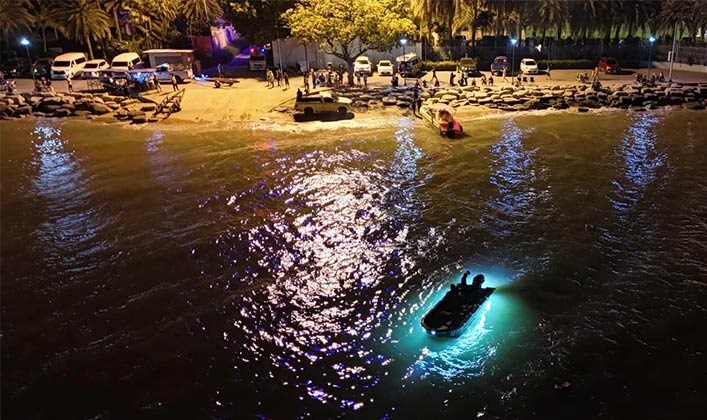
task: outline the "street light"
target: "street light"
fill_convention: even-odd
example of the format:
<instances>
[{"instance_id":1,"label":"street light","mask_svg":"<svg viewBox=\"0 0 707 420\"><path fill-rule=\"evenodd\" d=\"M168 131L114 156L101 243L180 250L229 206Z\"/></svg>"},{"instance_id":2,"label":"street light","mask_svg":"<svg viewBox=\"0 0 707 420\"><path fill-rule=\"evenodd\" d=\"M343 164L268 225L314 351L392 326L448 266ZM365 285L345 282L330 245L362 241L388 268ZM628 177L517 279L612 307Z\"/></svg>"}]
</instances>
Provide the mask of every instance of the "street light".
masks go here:
<instances>
[{"instance_id":1,"label":"street light","mask_svg":"<svg viewBox=\"0 0 707 420\"><path fill-rule=\"evenodd\" d=\"M29 49L30 42L27 38L23 37L20 41L20 44L24 46L25 47L28 59L28 64L30 67L31 70L32 63L30 54Z\"/></svg>"},{"instance_id":2,"label":"street light","mask_svg":"<svg viewBox=\"0 0 707 420\"><path fill-rule=\"evenodd\" d=\"M652 46L656 39L652 36L650 36L648 40L649 40L649 51L648 70L648 74L650 75L651 64L651 60Z\"/></svg>"},{"instance_id":3,"label":"street light","mask_svg":"<svg viewBox=\"0 0 707 420\"><path fill-rule=\"evenodd\" d=\"M515 47L518 41L514 38L513 37L510 41L512 45L512 53L511 70L510 74L512 78L513 75L514 63L514 59Z\"/></svg>"},{"instance_id":4,"label":"street light","mask_svg":"<svg viewBox=\"0 0 707 420\"><path fill-rule=\"evenodd\" d=\"M405 46L407 42L407 39L405 38L401 38L400 41L401 46L402 44L403 52L403 63L406 63L405 52ZM406 86L406 78L405 73L403 70L401 73L403 77L404 81L404 85ZM403 68L404 70L406 64L403 64L402 70Z\"/></svg>"}]
</instances>

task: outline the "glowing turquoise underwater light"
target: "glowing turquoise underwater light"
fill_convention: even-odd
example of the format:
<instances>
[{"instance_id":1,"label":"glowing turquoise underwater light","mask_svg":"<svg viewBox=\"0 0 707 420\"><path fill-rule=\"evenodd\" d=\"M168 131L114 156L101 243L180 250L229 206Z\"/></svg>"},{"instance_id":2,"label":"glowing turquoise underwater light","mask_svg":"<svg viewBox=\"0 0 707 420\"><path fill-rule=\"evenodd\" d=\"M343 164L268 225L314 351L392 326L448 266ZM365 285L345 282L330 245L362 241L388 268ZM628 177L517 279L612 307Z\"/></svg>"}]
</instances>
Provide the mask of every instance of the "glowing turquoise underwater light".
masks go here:
<instances>
[{"instance_id":1,"label":"glowing turquoise underwater light","mask_svg":"<svg viewBox=\"0 0 707 420\"><path fill-rule=\"evenodd\" d=\"M483 287L493 287L497 289L471 318L461 336L456 338L444 337L436 337L426 332L420 324L422 317L444 296L452 283L458 283L461 275L467 268L463 268L436 281L434 289L419 295L419 302L413 302L403 326L394 331L393 335L399 351L398 357L409 361L401 380L411 382L424 378L428 380L436 378L443 381L453 381L482 376L489 370L505 363L504 356L513 352L517 344L531 331L532 319L527 308L513 295L504 291L504 285L510 284L510 276L499 270L477 267L468 267L472 274L484 273L486 280Z\"/></svg>"}]
</instances>

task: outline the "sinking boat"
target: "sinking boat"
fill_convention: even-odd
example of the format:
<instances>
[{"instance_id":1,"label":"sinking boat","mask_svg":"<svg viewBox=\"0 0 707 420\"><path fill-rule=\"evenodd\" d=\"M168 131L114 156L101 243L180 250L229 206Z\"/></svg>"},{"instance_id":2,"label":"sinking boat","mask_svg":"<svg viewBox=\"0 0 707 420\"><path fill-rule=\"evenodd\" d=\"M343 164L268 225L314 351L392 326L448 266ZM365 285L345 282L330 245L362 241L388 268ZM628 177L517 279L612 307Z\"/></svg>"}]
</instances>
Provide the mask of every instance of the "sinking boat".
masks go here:
<instances>
[{"instance_id":1,"label":"sinking boat","mask_svg":"<svg viewBox=\"0 0 707 420\"><path fill-rule=\"evenodd\" d=\"M442 136L452 139L461 137L463 134L463 128L457 119L453 117L450 109L446 107L440 107L432 106L422 106L420 109L420 115L431 124L433 128L438 129Z\"/></svg>"},{"instance_id":2,"label":"sinking boat","mask_svg":"<svg viewBox=\"0 0 707 420\"><path fill-rule=\"evenodd\" d=\"M464 284L452 284L449 291L445 295L422 319L421 324L424 329L432 335L447 337L457 337L461 335L467 323L493 292L496 288L485 288Z\"/></svg>"}]
</instances>

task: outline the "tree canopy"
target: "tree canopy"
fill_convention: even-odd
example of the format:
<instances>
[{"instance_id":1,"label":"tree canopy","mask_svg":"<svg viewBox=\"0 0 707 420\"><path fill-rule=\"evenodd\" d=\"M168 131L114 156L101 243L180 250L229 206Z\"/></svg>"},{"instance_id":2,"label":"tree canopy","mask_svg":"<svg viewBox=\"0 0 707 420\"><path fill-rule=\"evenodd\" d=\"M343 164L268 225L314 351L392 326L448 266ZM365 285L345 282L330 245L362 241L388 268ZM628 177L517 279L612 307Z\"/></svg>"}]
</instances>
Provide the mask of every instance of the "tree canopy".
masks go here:
<instances>
[{"instance_id":1,"label":"tree canopy","mask_svg":"<svg viewBox=\"0 0 707 420\"><path fill-rule=\"evenodd\" d=\"M228 20L232 22L238 33L255 44L264 44L280 37L287 37L290 29L278 22L281 14L295 5L295 0L241 0L228 3L230 7L225 8L225 15Z\"/></svg>"},{"instance_id":2,"label":"tree canopy","mask_svg":"<svg viewBox=\"0 0 707 420\"><path fill-rule=\"evenodd\" d=\"M345 2L338 0L301 0L291 9L285 12L283 17L291 29L291 35L305 42L318 42L324 50L348 63L350 76L354 60L369 49L374 49L383 51L392 49L401 36L418 32L413 22L399 13L399 3L395 0L352 0Z\"/></svg>"}]
</instances>

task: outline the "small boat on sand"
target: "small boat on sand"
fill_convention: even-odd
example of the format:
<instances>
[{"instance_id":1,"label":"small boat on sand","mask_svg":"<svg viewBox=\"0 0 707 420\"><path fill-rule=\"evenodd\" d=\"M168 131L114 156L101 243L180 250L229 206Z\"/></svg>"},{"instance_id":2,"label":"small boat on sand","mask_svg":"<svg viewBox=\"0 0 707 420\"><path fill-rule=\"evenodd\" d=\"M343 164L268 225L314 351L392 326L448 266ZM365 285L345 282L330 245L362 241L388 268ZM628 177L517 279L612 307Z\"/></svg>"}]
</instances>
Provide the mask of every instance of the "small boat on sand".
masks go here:
<instances>
[{"instance_id":1,"label":"small boat on sand","mask_svg":"<svg viewBox=\"0 0 707 420\"><path fill-rule=\"evenodd\" d=\"M469 274L468 270L463 276L460 284L452 284L449 291L445 295L423 318L421 322L422 327L431 335L447 337L457 337L461 335L467 323L495 289L481 287L484 280L483 273L475 276L472 285L466 284L466 278Z\"/></svg>"},{"instance_id":2,"label":"small boat on sand","mask_svg":"<svg viewBox=\"0 0 707 420\"><path fill-rule=\"evenodd\" d=\"M420 109L420 115L426 120L435 128L439 130L441 135L451 139L461 137L463 133L463 128L457 119L453 117L451 110L446 105L442 106L437 106L437 103L430 106L422 106Z\"/></svg>"}]
</instances>

